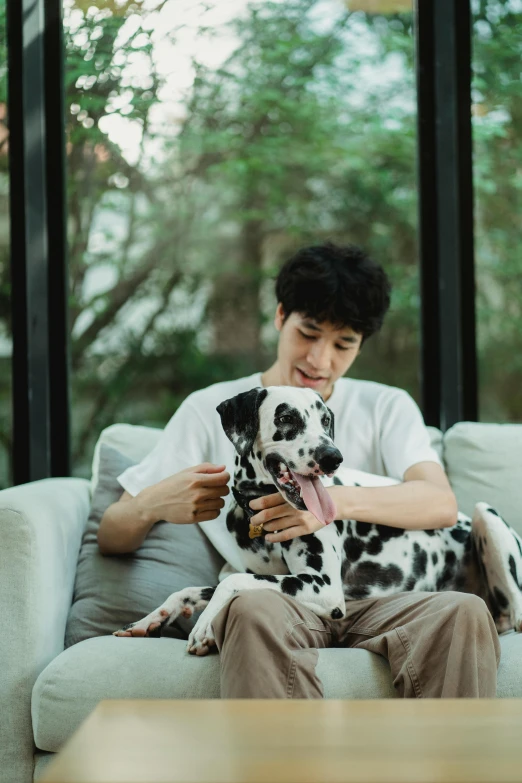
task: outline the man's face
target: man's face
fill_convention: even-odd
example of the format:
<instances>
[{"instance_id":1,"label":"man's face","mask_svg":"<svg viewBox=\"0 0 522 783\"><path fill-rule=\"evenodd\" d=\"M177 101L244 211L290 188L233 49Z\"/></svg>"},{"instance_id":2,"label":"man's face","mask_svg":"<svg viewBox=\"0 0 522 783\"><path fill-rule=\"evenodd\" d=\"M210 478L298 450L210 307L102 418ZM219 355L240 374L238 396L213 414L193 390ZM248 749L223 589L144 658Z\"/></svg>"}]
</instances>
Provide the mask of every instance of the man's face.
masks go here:
<instances>
[{"instance_id":1,"label":"man's face","mask_svg":"<svg viewBox=\"0 0 522 783\"><path fill-rule=\"evenodd\" d=\"M330 397L335 381L345 374L359 354L362 335L355 332L349 327L337 328L327 322L319 323L301 314L293 312L284 321L284 312L279 302L275 317L275 325L280 333L278 349L278 359L281 376L281 384L309 388L319 392L325 401Z\"/></svg>"}]
</instances>

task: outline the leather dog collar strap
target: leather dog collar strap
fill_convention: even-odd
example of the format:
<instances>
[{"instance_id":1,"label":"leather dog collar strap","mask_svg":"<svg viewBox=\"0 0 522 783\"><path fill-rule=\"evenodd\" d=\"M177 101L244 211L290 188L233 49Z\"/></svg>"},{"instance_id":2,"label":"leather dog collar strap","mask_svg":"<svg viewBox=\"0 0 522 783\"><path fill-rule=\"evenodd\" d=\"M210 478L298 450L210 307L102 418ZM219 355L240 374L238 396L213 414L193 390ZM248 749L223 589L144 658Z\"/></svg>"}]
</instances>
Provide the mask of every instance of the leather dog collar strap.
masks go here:
<instances>
[{"instance_id":1,"label":"leather dog collar strap","mask_svg":"<svg viewBox=\"0 0 522 783\"><path fill-rule=\"evenodd\" d=\"M242 493L234 487L232 487L232 492L237 504L239 505L246 514L249 520L256 512L249 505L250 501L269 494L273 494L276 490L275 486L271 485L264 485L261 487L257 487L255 492L246 493ZM259 525L254 525L250 524L249 535L251 539L261 536L264 532L263 527L263 522Z\"/></svg>"}]
</instances>

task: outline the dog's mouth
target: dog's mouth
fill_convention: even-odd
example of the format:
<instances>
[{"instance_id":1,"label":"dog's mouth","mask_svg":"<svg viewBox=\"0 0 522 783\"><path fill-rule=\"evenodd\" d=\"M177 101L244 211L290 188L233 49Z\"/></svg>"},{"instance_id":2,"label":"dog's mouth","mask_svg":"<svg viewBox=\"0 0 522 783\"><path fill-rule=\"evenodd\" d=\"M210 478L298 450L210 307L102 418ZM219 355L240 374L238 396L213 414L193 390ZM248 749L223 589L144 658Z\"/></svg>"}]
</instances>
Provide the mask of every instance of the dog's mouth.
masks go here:
<instances>
[{"instance_id":1,"label":"dog's mouth","mask_svg":"<svg viewBox=\"0 0 522 783\"><path fill-rule=\"evenodd\" d=\"M301 510L309 510L324 525L330 524L335 519L335 505L318 476L313 474L305 475L296 472L289 468L287 464L277 456L271 455L267 458L267 468L274 479L278 488L293 506Z\"/></svg>"}]
</instances>

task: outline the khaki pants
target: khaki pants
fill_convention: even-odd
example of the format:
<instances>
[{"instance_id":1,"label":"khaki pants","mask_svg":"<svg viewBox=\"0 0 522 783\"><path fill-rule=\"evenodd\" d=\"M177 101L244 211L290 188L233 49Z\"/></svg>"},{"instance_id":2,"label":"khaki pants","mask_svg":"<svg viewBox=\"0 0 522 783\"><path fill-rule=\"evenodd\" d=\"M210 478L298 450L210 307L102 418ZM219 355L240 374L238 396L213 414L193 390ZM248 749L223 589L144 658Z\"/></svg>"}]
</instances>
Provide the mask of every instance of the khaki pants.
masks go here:
<instances>
[{"instance_id":1,"label":"khaki pants","mask_svg":"<svg viewBox=\"0 0 522 783\"><path fill-rule=\"evenodd\" d=\"M315 671L319 648L336 647L353 647L368 650L383 656L389 661L394 686L399 696L423 698L440 697L494 697L500 653L498 635L490 613L483 600L474 595L459 592L419 593L405 592L383 598L348 601L346 617L339 621L325 620L289 597L271 589L241 590L226 604L212 622L221 661L221 694L223 698L323 698L323 687Z\"/></svg>"}]
</instances>

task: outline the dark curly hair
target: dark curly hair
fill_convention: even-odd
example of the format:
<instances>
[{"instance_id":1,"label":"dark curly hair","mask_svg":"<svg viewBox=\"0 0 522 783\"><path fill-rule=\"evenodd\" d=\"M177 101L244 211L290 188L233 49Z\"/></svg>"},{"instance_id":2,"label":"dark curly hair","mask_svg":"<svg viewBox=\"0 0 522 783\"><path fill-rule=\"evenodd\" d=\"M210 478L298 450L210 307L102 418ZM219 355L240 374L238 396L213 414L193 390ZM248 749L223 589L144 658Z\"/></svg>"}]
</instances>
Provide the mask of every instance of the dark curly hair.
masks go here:
<instances>
[{"instance_id":1,"label":"dark curly hair","mask_svg":"<svg viewBox=\"0 0 522 783\"><path fill-rule=\"evenodd\" d=\"M298 312L321 323L328 322L338 328L349 326L357 333L363 336L363 342L380 329L390 304L391 284L383 268L369 257L362 249L354 245L338 246L330 242L303 248L285 262L276 279L276 295L284 310L285 319L293 312Z\"/></svg>"}]
</instances>

